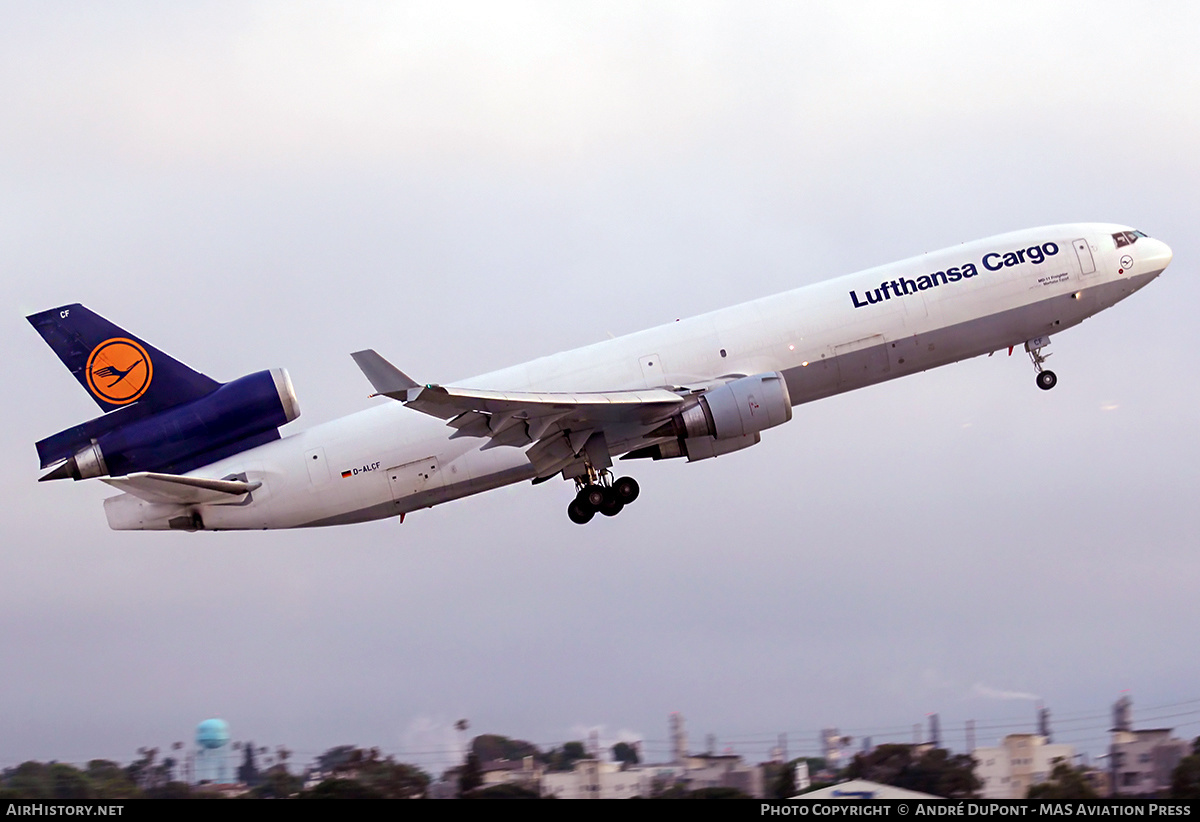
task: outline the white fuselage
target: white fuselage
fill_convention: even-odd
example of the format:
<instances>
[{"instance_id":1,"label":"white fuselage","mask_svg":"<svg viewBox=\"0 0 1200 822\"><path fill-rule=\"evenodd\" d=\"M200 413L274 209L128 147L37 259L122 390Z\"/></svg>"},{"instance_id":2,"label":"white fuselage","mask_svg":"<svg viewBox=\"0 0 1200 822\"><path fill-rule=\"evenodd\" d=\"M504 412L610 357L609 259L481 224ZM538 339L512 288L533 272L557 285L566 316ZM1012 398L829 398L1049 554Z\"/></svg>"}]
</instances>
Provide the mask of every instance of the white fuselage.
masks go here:
<instances>
[{"instance_id":1,"label":"white fuselage","mask_svg":"<svg viewBox=\"0 0 1200 822\"><path fill-rule=\"evenodd\" d=\"M1072 224L1025 230L968 243L514 366L462 382L466 388L516 391L589 392L706 384L727 376L782 372L794 405L1016 345L1064 330L1123 299L1155 278L1172 259L1169 247L1147 236L1118 249L1112 234L1133 229L1111 224ZM441 420L391 402L243 452L191 473L208 477L243 477L263 484L239 503L190 506L154 504L123 494L105 501L110 526L117 529L164 529L182 513L196 513L208 530L284 528L347 523L394 516L535 476L523 447L505 446L480 450L485 441L473 437L449 438L455 432ZM614 455L641 447L635 439L608 443Z\"/></svg>"}]
</instances>

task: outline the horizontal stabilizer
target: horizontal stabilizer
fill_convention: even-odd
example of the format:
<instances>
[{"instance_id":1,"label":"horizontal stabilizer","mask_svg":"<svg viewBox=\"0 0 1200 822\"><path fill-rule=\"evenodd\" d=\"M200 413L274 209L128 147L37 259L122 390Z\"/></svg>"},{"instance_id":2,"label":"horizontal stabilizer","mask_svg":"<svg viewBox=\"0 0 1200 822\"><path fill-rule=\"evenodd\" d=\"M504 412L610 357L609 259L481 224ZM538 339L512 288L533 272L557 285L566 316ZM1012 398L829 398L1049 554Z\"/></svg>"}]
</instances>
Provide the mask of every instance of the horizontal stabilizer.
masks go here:
<instances>
[{"instance_id":1,"label":"horizontal stabilizer","mask_svg":"<svg viewBox=\"0 0 1200 822\"><path fill-rule=\"evenodd\" d=\"M178 475L141 472L119 477L103 477L102 481L120 490L152 503L183 504L197 504L219 502L233 503L261 486L261 481L222 480Z\"/></svg>"},{"instance_id":2,"label":"horizontal stabilizer","mask_svg":"<svg viewBox=\"0 0 1200 822\"><path fill-rule=\"evenodd\" d=\"M418 384L372 349L351 353L356 363L373 386L378 394L402 401L407 399L409 389L419 388Z\"/></svg>"}]
</instances>

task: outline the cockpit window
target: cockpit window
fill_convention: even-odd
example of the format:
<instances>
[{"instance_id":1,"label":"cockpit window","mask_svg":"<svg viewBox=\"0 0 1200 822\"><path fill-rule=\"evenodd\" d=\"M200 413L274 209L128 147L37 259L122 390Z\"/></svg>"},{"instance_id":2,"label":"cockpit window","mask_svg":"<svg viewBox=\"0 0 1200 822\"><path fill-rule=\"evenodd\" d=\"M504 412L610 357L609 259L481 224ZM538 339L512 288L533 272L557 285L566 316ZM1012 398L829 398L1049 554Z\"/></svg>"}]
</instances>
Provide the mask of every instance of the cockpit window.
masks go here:
<instances>
[{"instance_id":1,"label":"cockpit window","mask_svg":"<svg viewBox=\"0 0 1200 822\"><path fill-rule=\"evenodd\" d=\"M1112 236L1116 245L1118 248L1135 243L1139 237L1145 237L1149 236L1140 231L1125 231L1114 233Z\"/></svg>"}]
</instances>

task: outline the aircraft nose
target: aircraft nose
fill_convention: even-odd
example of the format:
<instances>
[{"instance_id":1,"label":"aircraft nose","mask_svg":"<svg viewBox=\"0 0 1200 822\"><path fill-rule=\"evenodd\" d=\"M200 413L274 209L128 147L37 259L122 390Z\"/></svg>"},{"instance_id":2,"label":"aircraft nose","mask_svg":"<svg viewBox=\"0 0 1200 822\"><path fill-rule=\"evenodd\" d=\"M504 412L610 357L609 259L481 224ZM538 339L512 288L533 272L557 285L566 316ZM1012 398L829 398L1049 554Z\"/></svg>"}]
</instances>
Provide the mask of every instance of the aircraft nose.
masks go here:
<instances>
[{"instance_id":1,"label":"aircraft nose","mask_svg":"<svg viewBox=\"0 0 1200 822\"><path fill-rule=\"evenodd\" d=\"M1144 238L1150 241L1149 246L1144 253L1144 263L1153 271L1160 272L1168 266L1173 258L1173 253L1167 244L1159 240L1151 238Z\"/></svg>"}]
</instances>

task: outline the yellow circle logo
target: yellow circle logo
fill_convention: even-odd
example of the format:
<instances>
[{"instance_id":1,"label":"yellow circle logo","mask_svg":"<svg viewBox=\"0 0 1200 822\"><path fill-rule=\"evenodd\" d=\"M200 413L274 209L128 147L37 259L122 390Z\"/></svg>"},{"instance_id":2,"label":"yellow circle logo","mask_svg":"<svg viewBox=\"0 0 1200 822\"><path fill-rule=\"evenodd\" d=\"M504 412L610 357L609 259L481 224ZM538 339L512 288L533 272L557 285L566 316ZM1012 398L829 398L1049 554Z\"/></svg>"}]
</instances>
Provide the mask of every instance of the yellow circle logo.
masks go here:
<instances>
[{"instance_id":1,"label":"yellow circle logo","mask_svg":"<svg viewBox=\"0 0 1200 822\"><path fill-rule=\"evenodd\" d=\"M153 371L151 360L143 347L135 341L125 338L114 338L105 341L96 346L90 354L86 368L87 385L95 395L106 402L119 405L131 403L141 397L149 387Z\"/></svg>"}]
</instances>

